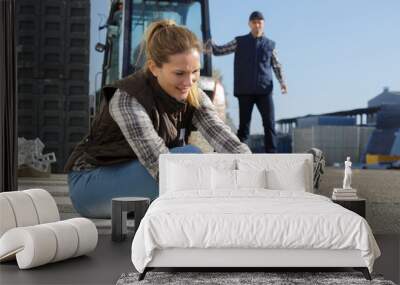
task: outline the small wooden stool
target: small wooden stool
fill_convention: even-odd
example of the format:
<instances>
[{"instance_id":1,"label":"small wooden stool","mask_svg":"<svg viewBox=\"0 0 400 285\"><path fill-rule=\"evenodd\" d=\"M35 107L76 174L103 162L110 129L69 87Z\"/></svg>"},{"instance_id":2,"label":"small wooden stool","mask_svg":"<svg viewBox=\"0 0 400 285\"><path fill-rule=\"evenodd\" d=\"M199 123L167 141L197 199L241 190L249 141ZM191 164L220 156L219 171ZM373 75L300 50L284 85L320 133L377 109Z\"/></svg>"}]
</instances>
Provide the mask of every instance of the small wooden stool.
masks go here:
<instances>
[{"instance_id":1,"label":"small wooden stool","mask_svg":"<svg viewBox=\"0 0 400 285\"><path fill-rule=\"evenodd\" d=\"M112 241L121 241L125 240L127 233L127 213L134 211L134 220L135 226L134 230L136 234L136 232L142 219L144 216L150 203L150 199L145 197L119 197L117 198L112 198Z\"/></svg>"}]
</instances>

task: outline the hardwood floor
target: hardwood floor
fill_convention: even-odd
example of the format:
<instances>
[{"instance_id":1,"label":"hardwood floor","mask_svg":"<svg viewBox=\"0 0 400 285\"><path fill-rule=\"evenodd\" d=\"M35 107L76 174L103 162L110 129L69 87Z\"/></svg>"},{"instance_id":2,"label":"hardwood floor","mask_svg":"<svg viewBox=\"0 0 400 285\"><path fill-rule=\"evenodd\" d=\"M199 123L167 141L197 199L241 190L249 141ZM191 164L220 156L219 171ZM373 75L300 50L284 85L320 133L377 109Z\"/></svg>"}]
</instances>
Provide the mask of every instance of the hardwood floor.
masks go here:
<instances>
[{"instance_id":1,"label":"hardwood floor","mask_svg":"<svg viewBox=\"0 0 400 285\"><path fill-rule=\"evenodd\" d=\"M131 262L130 255L131 242L129 239L120 243L111 242L111 235L100 235L98 245L95 251L88 255L28 270L19 270L15 262L4 263L0 265L0 284L4 285L25 284L115 284L121 274L125 272L133 272L134 268ZM398 284L400 280L400 235L376 235L376 239L382 252L382 256L375 262L374 272L384 274L385 278L393 281Z\"/></svg>"}]
</instances>

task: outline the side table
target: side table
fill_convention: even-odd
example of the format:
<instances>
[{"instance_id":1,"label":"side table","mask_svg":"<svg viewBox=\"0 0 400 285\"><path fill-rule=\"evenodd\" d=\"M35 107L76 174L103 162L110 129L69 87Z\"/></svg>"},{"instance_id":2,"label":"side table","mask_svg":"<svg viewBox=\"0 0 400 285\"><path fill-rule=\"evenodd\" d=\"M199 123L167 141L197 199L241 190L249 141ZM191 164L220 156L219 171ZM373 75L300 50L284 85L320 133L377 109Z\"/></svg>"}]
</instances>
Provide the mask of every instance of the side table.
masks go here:
<instances>
[{"instance_id":1,"label":"side table","mask_svg":"<svg viewBox=\"0 0 400 285\"><path fill-rule=\"evenodd\" d=\"M332 199L333 202L338 204L345 208L354 212L361 216L361 217L366 218L366 199L362 198L356 198L358 199L350 200L344 200Z\"/></svg>"},{"instance_id":2,"label":"side table","mask_svg":"<svg viewBox=\"0 0 400 285\"><path fill-rule=\"evenodd\" d=\"M134 230L136 234L136 232L142 219L144 216L150 203L150 199L145 197L120 197L116 198L113 198L111 204L112 202L112 241L122 241L126 238L127 232L127 213L134 211Z\"/></svg>"}]
</instances>

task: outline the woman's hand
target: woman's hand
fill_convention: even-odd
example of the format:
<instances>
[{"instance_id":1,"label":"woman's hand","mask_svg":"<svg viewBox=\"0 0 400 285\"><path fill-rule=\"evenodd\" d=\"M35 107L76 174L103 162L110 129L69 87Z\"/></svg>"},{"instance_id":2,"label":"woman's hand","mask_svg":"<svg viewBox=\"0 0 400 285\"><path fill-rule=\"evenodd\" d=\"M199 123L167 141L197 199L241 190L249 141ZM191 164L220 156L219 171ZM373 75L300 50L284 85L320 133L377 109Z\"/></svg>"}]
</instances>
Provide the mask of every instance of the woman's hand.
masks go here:
<instances>
[{"instance_id":1,"label":"woman's hand","mask_svg":"<svg viewBox=\"0 0 400 285\"><path fill-rule=\"evenodd\" d=\"M209 39L204 43L203 44L203 51L208 54L211 54L213 49L212 48L212 40L211 38Z\"/></svg>"},{"instance_id":2,"label":"woman's hand","mask_svg":"<svg viewBox=\"0 0 400 285\"><path fill-rule=\"evenodd\" d=\"M288 90L288 89L286 84L281 84L281 90L282 94L287 94Z\"/></svg>"}]
</instances>

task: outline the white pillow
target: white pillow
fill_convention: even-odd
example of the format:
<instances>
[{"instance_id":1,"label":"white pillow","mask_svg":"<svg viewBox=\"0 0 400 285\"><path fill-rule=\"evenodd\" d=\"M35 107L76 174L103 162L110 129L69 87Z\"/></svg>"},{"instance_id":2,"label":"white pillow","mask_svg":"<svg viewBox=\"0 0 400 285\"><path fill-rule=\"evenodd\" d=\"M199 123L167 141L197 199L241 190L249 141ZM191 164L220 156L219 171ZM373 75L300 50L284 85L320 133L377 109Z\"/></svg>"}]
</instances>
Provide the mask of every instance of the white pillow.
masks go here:
<instances>
[{"instance_id":1,"label":"white pillow","mask_svg":"<svg viewBox=\"0 0 400 285\"><path fill-rule=\"evenodd\" d=\"M233 191L237 189L236 176L236 170L226 169L218 169L213 167L212 170L212 189L216 191L220 190L228 190Z\"/></svg>"},{"instance_id":2,"label":"white pillow","mask_svg":"<svg viewBox=\"0 0 400 285\"><path fill-rule=\"evenodd\" d=\"M260 170L240 170L218 169L212 168L212 181L213 189L216 191L228 190L233 191L238 190L244 188L267 188L267 173L266 169Z\"/></svg>"},{"instance_id":3,"label":"white pillow","mask_svg":"<svg viewBox=\"0 0 400 285\"><path fill-rule=\"evenodd\" d=\"M291 164L289 169L278 169L280 168L272 169L268 169L267 173L268 189L278 190L301 191L306 192L306 180L304 168L305 166L305 162L301 162L299 163L295 163Z\"/></svg>"},{"instance_id":4,"label":"white pillow","mask_svg":"<svg viewBox=\"0 0 400 285\"><path fill-rule=\"evenodd\" d=\"M167 180L167 191L186 191L191 190L204 189L208 190L212 189L211 180L211 167L202 166L184 165L173 163L169 163L168 167L169 167L168 173L169 173Z\"/></svg>"},{"instance_id":5,"label":"white pillow","mask_svg":"<svg viewBox=\"0 0 400 285\"><path fill-rule=\"evenodd\" d=\"M268 184L267 183L267 172L266 168L261 170L236 170L237 187L238 189L245 188L267 188Z\"/></svg>"}]
</instances>

